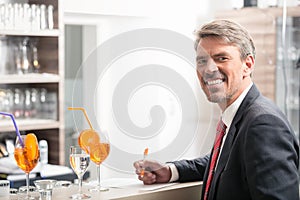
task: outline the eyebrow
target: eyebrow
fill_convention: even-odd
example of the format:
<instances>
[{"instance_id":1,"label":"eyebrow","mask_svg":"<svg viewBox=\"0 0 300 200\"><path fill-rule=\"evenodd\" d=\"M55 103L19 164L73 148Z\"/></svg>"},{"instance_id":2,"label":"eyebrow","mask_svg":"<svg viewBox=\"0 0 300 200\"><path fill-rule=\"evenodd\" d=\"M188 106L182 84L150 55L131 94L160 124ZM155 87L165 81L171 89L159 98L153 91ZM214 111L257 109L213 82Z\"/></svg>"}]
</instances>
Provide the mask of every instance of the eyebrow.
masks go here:
<instances>
[{"instance_id":1,"label":"eyebrow","mask_svg":"<svg viewBox=\"0 0 300 200\"><path fill-rule=\"evenodd\" d=\"M222 52L212 55L212 57L217 57L228 56L230 55L226 52Z\"/></svg>"},{"instance_id":2,"label":"eyebrow","mask_svg":"<svg viewBox=\"0 0 300 200\"><path fill-rule=\"evenodd\" d=\"M208 57L217 57L228 56L230 55L226 52L221 52L216 54L215 54L211 56L207 55L209 54L199 55L201 56L196 56L196 61L201 60L199 59L204 59Z\"/></svg>"},{"instance_id":3,"label":"eyebrow","mask_svg":"<svg viewBox=\"0 0 300 200\"><path fill-rule=\"evenodd\" d=\"M196 61L197 61L208 58L210 56L196 56Z\"/></svg>"},{"instance_id":4,"label":"eyebrow","mask_svg":"<svg viewBox=\"0 0 300 200\"><path fill-rule=\"evenodd\" d=\"M202 55L204 56L201 55L196 57L196 61L199 61L201 59L207 59L208 57L215 58L226 56L230 56L230 54L226 52L219 52L221 53L212 54L214 55L210 56L207 54Z\"/></svg>"}]
</instances>

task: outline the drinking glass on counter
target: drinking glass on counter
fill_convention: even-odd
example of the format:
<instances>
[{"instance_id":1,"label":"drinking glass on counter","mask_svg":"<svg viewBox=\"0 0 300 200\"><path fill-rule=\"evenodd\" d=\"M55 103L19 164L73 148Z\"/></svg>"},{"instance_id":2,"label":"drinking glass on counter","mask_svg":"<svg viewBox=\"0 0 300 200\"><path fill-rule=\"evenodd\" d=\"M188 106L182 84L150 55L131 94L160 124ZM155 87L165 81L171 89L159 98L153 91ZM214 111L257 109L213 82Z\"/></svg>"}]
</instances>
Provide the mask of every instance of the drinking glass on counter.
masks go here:
<instances>
[{"instance_id":1,"label":"drinking glass on counter","mask_svg":"<svg viewBox=\"0 0 300 200\"><path fill-rule=\"evenodd\" d=\"M55 180L49 179L45 179L43 180L35 180L34 183L38 190L40 194L40 200L51 200L52 198L52 191L56 185L57 181Z\"/></svg>"},{"instance_id":2,"label":"drinking glass on counter","mask_svg":"<svg viewBox=\"0 0 300 200\"><path fill-rule=\"evenodd\" d=\"M97 186L89 190L92 191L108 191L109 189L102 186L101 187L101 183L100 174L101 176L100 170L100 166L103 161L108 157L110 150L110 145L108 136L106 132L101 132L90 129L89 129L82 131L78 139L79 145L88 153L89 153L91 161L92 161L96 164L97 170Z\"/></svg>"},{"instance_id":3,"label":"drinking glass on counter","mask_svg":"<svg viewBox=\"0 0 300 200\"><path fill-rule=\"evenodd\" d=\"M94 129L90 120L89 119L85 109L81 107L69 107L68 110L77 110L82 111L90 127L90 129L82 130L78 138L78 143L81 148L88 154L90 155L90 159L96 164L97 168L97 186L94 188L90 189L90 191L108 191L108 188L105 188L101 186L100 181L100 164L106 159L109 154L110 150L110 146L108 134L105 132L99 132Z\"/></svg>"},{"instance_id":4,"label":"drinking glass on counter","mask_svg":"<svg viewBox=\"0 0 300 200\"><path fill-rule=\"evenodd\" d=\"M91 196L82 192L82 182L83 176L85 173L89 165L90 160L90 156L83 150L79 147L71 146L70 149L70 164L73 170L76 174L78 178L79 184L79 186L78 193L71 196L72 199L87 199L91 198Z\"/></svg>"},{"instance_id":5,"label":"drinking glass on counter","mask_svg":"<svg viewBox=\"0 0 300 200\"><path fill-rule=\"evenodd\" d=\"M101 185L101 181L100 177L101 175L100 170L100 166L103 161L108 157L110 150L110 145L108 135L103 132L102 132L100 136L100 142L94 146L92 148L90 151L90 156L92 161L96 164L97 170L97 185L96 187L91 189L90 191L108 191L109 189L102 186Z\"/></svg>"},{"instance_id":6,"label":"drinking glass on counter","mask_svg":"<svg viewBox=\"0 0 300 200\"><path fill-rule=\"evenodd\" d=\"M17 137L16 141L15 146L14 156L18 166L21 169L26 173L26 193L27 193L25 198L26 200L30 199L34 199L34 197L31 197L29 193L29 174L37 164L39 159L39 149L37 139L35 135L36 134L30 133L26 135L21 135L21 137Z\"/></svg>"}]
</instances>

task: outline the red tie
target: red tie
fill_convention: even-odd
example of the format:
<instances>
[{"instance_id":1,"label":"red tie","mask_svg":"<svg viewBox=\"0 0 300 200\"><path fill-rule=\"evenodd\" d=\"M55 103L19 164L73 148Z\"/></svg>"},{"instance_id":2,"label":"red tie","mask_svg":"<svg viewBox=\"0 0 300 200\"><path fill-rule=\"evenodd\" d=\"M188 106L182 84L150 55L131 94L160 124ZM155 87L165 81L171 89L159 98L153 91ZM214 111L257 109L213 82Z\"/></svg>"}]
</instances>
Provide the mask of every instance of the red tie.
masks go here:
<instances>
[{"instance_id":1,"label":"red tie","mask_svg":"<svg viewBox=\"0 0 300 200\"><path fill-rule=\"evenodd\" d=\"M215 141L212 154L211 156L211 160L210 165L209 172L205 189L204 200L207 200L210 188L210 187L213 177L215 170L216 164L220 151L220 149L224 135L225 135L226 126L221 119L218 123L216 135Z\"/></svg>"}]
</instances>

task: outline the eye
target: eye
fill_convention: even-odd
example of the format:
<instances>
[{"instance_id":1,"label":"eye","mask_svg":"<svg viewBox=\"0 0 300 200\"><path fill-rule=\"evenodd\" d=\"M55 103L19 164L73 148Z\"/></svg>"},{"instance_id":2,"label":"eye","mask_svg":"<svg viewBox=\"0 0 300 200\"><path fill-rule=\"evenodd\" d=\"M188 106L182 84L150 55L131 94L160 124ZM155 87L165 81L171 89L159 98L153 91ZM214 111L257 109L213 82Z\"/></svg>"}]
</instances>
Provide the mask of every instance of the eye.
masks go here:
<instances>
[{"instance_id":1,"label":"eye","mask_svg":"<svg viewBox=\"0 0 300 200\"><path fill-rule=\"evenodd\" d=\"M217 57L215 60L218 62L224 62L228 60L228 58L226 57Z\"/></svg>"},{"instance_id":2,"label":"eye","mask_svg":"<svg viewBox=\"0 0 300 200\"><path fill-rule=\"evenodd\" d=\"M204 58L200 58L198 59L197 60L197 65L200 66L205 66L207 64L208 60L209 59Z\"/></svg>"}]
</instances>

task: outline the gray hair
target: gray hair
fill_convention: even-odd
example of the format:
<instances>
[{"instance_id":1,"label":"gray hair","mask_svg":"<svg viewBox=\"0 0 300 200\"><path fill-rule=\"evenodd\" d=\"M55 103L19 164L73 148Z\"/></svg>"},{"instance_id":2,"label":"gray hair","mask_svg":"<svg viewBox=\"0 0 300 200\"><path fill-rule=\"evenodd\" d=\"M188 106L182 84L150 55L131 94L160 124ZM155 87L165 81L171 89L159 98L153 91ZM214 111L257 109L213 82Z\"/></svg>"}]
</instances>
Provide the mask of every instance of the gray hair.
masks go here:
<instances>
[{"instance_id":1,"label":"gray hair","mask_svg":"<svg viewBox=\"0 0 300 200\"><path fill-rule=\"evenodd\" d=\"M253 41L253 40L248 32L245 28L238 24L232 21L226 20L216 20L202 26L199 30L195 32L196 36L195 47L196 49L199 42L202 38L211 37L221 38L226 42L239 48L241 56L241 59L245 59L248 55L252 55L255 59L255 47Z\"/></svg>"}]
</instances>

